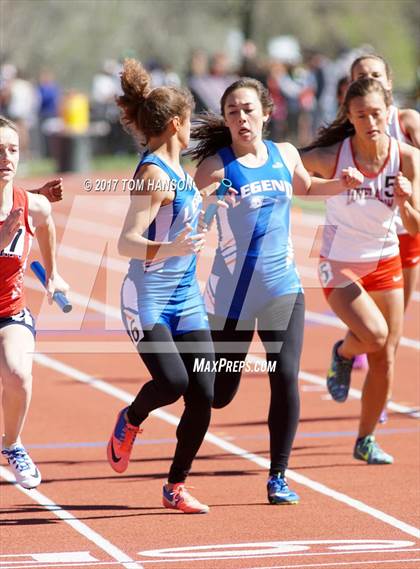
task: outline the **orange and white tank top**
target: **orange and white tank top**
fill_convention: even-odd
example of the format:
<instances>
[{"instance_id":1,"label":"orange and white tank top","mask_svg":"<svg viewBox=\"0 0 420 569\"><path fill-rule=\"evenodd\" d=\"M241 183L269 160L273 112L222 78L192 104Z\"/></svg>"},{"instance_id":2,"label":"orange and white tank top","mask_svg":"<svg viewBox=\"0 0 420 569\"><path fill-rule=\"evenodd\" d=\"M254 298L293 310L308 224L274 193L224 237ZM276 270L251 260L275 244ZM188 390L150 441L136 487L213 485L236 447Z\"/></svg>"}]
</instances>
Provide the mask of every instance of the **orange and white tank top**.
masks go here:
<instances>
[{"instance_id":1,"label":"orange and white tank top","mask_svg":"<svg viewBox=\"0 0 420 569\"><path fill-rule=\"evenodd\" d=\"M389 149L387 158L381 170L376 174L365 172L356 162L353 151L351 138L346 138L339 148L334 176L338 178L343 168L354 167L359 169L365 177L361 187L345 190L341 193L328 199L326 203L326 225L324 229L321 253L323 257L335 260L352 262L377 260L398 255L399 248L395 222L396 207L394 201L393 185L400 168L400 158L398 141L394 138L389 137Z\"/></svg>"},{"instance_id":2,"label":"orange and white tank top","mask_svg":"<svg viewBox=\"0 0 420 569\"><path fill-rule=\"evenodd\" d=\"M25 300L23 283L25 270L34 234L30 226L28 218L28 199L26 191L16 187L13 187L13 202L12 211L20 207L24 209L21 219L20 226L9 243L4 249L0 251L0 318L11 316L20 312L25 306ZM5 222L0 220L0 227Z\"/></svg>"}]
</instances>

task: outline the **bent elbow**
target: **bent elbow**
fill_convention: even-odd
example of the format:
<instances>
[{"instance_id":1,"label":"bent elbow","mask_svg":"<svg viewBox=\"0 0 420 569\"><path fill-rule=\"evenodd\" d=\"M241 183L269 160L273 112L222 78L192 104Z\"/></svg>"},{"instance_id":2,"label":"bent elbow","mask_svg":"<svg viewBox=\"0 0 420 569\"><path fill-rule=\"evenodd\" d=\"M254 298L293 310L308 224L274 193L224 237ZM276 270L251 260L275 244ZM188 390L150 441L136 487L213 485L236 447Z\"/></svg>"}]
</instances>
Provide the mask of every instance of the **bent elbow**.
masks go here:
<instances>
[{"instance_id":1,"label":"bent elbow","mask_svg":"<svg viewBox=\"0 0 420 569\"><path fill-rule=\"evenodd\" d=\"M120 256L127 257L129 256L127 252L127 243L125 238L124 237L120 237L119 241L118 239L117 247L118 253Z\"/></svg>"}]
</instances>

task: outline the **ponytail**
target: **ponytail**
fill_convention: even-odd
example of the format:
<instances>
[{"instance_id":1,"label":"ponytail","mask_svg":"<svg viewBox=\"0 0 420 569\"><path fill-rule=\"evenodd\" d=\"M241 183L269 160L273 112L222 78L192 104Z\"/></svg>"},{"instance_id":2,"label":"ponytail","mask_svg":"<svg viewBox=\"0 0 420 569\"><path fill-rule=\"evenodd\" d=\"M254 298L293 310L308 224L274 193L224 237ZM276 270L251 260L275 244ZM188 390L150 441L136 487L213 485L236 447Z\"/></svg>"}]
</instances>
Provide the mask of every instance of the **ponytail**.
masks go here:
<instances>
[{"instance_id":1,"label":"ponytail","mask_svg":"<svg viewBox=\"0 0 420 569\"><path fill-rule=\"evenodd\" d=\"M206 158L215 154L222 148L231 145L232 140L229 128L225 124L223 117L212 113L205 113L195 118L191 131L191 139L199 141L197 145L191 150L187 152L188 156L200 163Z\"/></svg>"}]
</instances>

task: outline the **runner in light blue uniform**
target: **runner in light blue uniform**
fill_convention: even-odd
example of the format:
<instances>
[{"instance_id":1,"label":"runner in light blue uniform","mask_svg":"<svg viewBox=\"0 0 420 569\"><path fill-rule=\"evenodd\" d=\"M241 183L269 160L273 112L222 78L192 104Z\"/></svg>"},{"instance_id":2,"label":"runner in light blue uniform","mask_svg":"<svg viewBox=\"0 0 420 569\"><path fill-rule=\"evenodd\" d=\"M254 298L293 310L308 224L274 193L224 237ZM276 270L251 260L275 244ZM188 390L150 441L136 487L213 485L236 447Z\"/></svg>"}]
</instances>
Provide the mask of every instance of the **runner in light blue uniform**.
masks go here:
<instances>
[{"instance_id":1,"label":"runner in light blue uniform","mask_svg":"<svg viewBox=\"0 0 420 569\"><path fill-rule=\"evenodd\" d=\"M214 385L214 351L206 313L196 278L196 256L204 245L204 232L197 231L202 199L194 183L181 167L180 155L189 145L193 98L189 91L175 87L152 88L150 75L138 61L128 58L124 63L121 78L122 95L117 99L124 124L128 126L136 140L142 139L150 150L142 158L135 173L136 187L132 196L118 243L119 253L130 260L128 273L124 281L121 294L122 315L127 331L151 377L141 388L130 405L120 410L107 446L107 459L114 472L123 473L128 468L135 438L140 433L151 412L183 398L184 408L176 430L177 444L167 480L163 487L162 500L164 507L190 514L209 512L209 507L192 496L185 487L185 482L209 426ZM197 369L196 360L201 364Z\"/></svg>"},{"instance_id":2,"label":"runner in light blue uniform","mask_svg":"<svg viewBox=\"0 0 420 569\"><path fill-rule=\"evenodd\" d=\"M290 210L292 194L292 177L277 147L273 142L265 140L268 156L266 163L260 167L250 168L242 164L237 160L230 146L222 148L218 153L224 163L224 176L232 182L232 186L238 193L235 206L227 209L219 208L217 214L219 237L219 244L205 296L207 309L209 313L230 318L241 319L255 318L259 311L272 299L286 294L303 292L299 276L296 269L290 233Z\"/></svg>"},{"instance_id":3,"label":"runner in light blue uniform","mask_svg":"<svg viewBox=\"0 0 420 569\"><path fill-rule=\"evenodd\" d=\"M174 336L195 330L208 329L208 321L201 293L195 276L196 268L196 254L187 256L177 256L154 262L131 259L128 273L122 288L122 313L125 324L131 335L139 333L145 329L150 329L157 323L166 325ZM182 178L158 156L148 152L142 159L137 167L136 172L145 164L155 164L171 178L171 185L175 192L175 199L170 204L160 207L159 212L142 237L155 241L173 241L185 227L188 222L196 232L202 199L192 178L187 174ZM133 316L137 320L134 326L132 322Z\"/></svg>"}]
</instances>

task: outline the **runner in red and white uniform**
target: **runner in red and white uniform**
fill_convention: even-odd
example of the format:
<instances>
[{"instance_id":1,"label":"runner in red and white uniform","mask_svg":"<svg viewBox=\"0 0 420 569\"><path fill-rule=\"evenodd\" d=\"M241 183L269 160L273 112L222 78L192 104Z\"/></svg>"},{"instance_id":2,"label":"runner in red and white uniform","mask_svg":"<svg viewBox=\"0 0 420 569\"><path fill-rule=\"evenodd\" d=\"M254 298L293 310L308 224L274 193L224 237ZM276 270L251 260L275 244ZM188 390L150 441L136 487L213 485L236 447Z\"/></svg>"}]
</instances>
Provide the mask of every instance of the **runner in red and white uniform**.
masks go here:
<instances>
[{"instance_id":1,"label":"runner in red and white uniform","mask_svg":"<svg viewBox=\"0 0 420 569\"><path fill-rule=\"evenodd\" d=\"M328 127L321 130L319 136L303 153L303 161L306 168L330 179L341 167L356 167L365 177L360 187L327 200L327 218L319 267L320 279L330 306L349 328L345 338L335 344L326 384L334 400L343 401L347 398L354 356L361 353L368 353L369 367L362 395L362 408L358 436L354 449L354 457L370 464L390 464L394 459L382 450L375 441L373 434L393 379L395 352L401 334L403 318L403 277L394 216L398 208L405 228L413 235L420 229L420 218L418 210L419 173L419 151L413 147L395 140L386 133L390 98L380 82L373 79L360 79L350 84L339 117Z\"/></svg>"},{"instance_id":2,"label":"runner in red and white uniform","mask_svg":"<svg viewBox=\"0 0 420 569\"><path fill-rule=\"evenodd\" d=\"M0 116L0 322L0 373L3 391L2 404L4 433L2 441L2 453L7 460L19 484L28 489L36 487L41 482L41 475L24 448L20 438L31 399L32 375L32 355L34 351L35 330L32 315L26 307L23 284L23 279L33 236L37 236L46 271L48 293L51 300L54 291L66 291L68 286L57 273L55 257L55 230L51 215L51 207L46 198L23 190L13 184L19 160L19 139L16 126L10 121Z\"/></svg>"},{"instance_id":3,"label":"runner in red and white uniform","mask_svg":"<svg viewBox=\"0 0 420 569\"><path fill-rule=\"evenodd\" d=\"M405 228L400 218L396 219L404 279L404 304L406 309L416 285L418 277L420 264L420 233L411 236ZM387 132L393 137L400 141L411 145L420 148L420 115L415 109L401 109L392 104L389 109ZM372 78L380 81L387 91L392 92L392 74L389 66L383 58L377 55L366 55L355 60L352 65L350 74L353 81L362 78Z\"/></svg>"}]
</instances>

